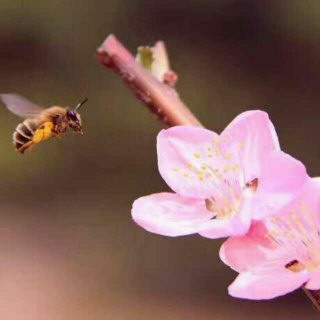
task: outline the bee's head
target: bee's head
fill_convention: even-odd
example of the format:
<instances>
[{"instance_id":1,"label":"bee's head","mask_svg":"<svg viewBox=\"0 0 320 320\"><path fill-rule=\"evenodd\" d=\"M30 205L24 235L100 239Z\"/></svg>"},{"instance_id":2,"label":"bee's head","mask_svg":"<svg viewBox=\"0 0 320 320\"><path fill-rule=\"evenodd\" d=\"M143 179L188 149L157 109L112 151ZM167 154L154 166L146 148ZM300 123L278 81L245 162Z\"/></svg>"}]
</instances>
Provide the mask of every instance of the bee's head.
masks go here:
<instances>
[{"instance_id":1,"label":"bee's head","mask_svg":"<svg viewBox=\"0 0 320 320\"><path fill-rule=\"evenodd\" d=\"M69 127L76 132L79 133L83 134L82 127L82 122L80 114L76 111L89 99L85 99L84 101L78 104L74 110L72 109L68 109L67 112L67 116Z\"/></svg>"}]
</instances>

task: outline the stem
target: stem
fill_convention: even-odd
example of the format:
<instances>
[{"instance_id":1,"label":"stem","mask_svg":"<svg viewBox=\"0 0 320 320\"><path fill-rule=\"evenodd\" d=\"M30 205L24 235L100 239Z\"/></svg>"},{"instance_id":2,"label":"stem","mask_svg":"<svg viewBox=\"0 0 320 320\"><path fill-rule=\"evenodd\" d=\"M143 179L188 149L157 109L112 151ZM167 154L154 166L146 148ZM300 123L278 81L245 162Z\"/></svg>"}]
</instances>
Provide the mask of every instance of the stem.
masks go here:
<instances>
[{"instance_id":1,"label":"stem","mask_svg":"<svg viewBox=\"0 0 320 320\"><path fill-rule=\"evenodd\" d=\"M166 126L186 125L201 126L201 124L180 99L178 94L175 89L166 84L159 81L139 63L136 60L124 46L118 41L114 35L109 35L97 51L97 55L100 63L107 67L112 69L117 73L133 92L138 99L148 106L150 111L155 114Z\"/></svg>"},{"instance_id":2,"label":"stem","mask_svg":"<svg viewBox=\"0 0 320 320\"><path fill-rule=\"evenodd\" d=\"M115 36L111 34L106 39L97 51L98 58L101 64L112 69L117 73L133 92L137 98L145 104L149 109L153 113L168 127L180 125L202 126L198 119L194 116L186 106L180 99L178 94L174 88L167 84L163 83L158 80L139 63L136 60L124 46L119 42ZM303 290L313 303L316 309L320 312L320 290L316 291L312 291L302 287ZM165 50L164 44L161 42L156 45L162 45L161 49ZM176 81L172 79L172 84Z\"/></svg>"},{"instance_id":3,"label":"stem","mask_svg":"<svg viewBox=\"0 0 320 320\"><path fill-rule=\"evenodd\" d=\"M317 311L320 312L320 290L309 290L307 289L303 286L302 288L303 290L312 302Z\"/></svg>"}]
</instances>

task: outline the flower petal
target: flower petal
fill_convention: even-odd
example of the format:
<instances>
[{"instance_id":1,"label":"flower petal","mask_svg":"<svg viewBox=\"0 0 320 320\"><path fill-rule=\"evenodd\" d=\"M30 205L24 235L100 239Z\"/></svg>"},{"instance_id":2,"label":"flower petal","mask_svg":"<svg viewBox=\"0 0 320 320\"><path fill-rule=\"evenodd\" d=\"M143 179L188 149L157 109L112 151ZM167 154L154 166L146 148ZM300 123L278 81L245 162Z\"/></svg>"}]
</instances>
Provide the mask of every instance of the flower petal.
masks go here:
<instances>
[{"instance_id":1,"label":"flower petal","mask_svg":"<svg viewBox=\"0 0 320 320\"><path fill-rule=\"evenodd\" d=\"M132 217L136 223L148 231L159 234L169 236L179 236L196 233L202 223L212 218L213 214L206 209L205 202L206 201L188 198L172 193L160 193L140 198L134 202L132 210Z\"/></svg>"},{"instance_id":2,"label":"flower petal","mask_svg":"<svg viewBox=\"0 0 320 320\"><path fill-rule=\"evenodd\" d=\"M230 153L238 153L240 150L240 166L245 169L245 182L250 182L259 176L262 161L268 153L274 150L280 150L278 138L274 127L272 123L269 119L268 114L262 111L256 110L248 111L241 114L234 119L221 134L221 139L226 141L229 146Z\"/></svg>"},{"instance_id":3,"label":"flower petal","mask_svg":"<svg viewBox=\"0 0 320 320\"><path fill-rule=\"evenodd\" d=\"M158 164L160 173L168 185L176 192L184 196L203 199L207 198L211 196L214 185L213 179L209 179L201 173L203 165L211 164L215 167L211 150L214 139L218 139L218 135L211 131L202 128L187 126L177 126L166 130L162 130L159 134L157 140Z\"/></svg>"},{"instance_id":4,"label":"flower petal","mask_svg":"<svg viewBox=\"0 0 320 320\"><path fill-rule=\"evenodd\" d=\"M229 287L228 290L230 295L235 297L256 300L271 299L288 293L302 286L308 279L308 275L305 273L296 273L280 267L278 270L274 269L270 270L261 270L258 272L247 272L241 273Z\"/></svg>"},{"instance_id":5,"label":"flower petal","mask_svg":"<svg viewBox=\"0 0 320 320\"><path fill-rule=\"evenodd\" d=\"M265 226L262 222L255 222L251 227L249 231L245 236L239 237L231 237L226 241L225 241L220 250L220 257L222 261L233 269L239 272L243 272L249 269L262 264L265 263L268 257L265 248L271 248L271 243L269 239L265 237L266 233L268 232Z\"/></svg>"},{"instance_id":6,"label":"flower petal","mask_svg":"<svg viewBox=\"0 0 320 320\"><path fill-rule=\"evenodd\" d=\"M318 177L316 178L312 178L308 179L304 186L301 198L308 207L309 209L315 213L319 213L320 211L320 178ZM316 214L317 219L319 224L320 218L320 214Z\"/></svg>"},{"instance_id":7,"label":"flower petal","mask_svg":"<svg viewBox=\"0 0 320 320\"><path fill-rule=\"evenodd\" d=\"M320 271L318 271L312 274L311 273L311 278L307 283L305 287L310 290L319 290L320 288Z\"/></svg>"},{"instance_id":8,"label":"flower petal","mask_svg":"<svg viewBox=\"0 0 320 320\"><path fill-rule=\"evenodd\" d=\"M228 218L220 218L217 215L217 219L210 220L204 223L203 224L199 232L200 235L209 238L214 239L231 236L241 236L247 233L250 227L251 221L252 201L249 199L243 203L237 214Z\"/></svg>"},{"instance_id":9,"label":"flower petal","mask_svg":"<svg viewBox=\"0 0 320 320\"><path fill-rule=\"evenodd\" d=\"M262 166L261 176L259 180L259 184L256 195L255 194L256 207L254 211L254 219L261 219L265 217L269 214L273 214L291 202L301 190L308 178L305 166L299 161L284 152L278 151L274 151L269 156L264 159Z\"/></svg>"}]
</instances>

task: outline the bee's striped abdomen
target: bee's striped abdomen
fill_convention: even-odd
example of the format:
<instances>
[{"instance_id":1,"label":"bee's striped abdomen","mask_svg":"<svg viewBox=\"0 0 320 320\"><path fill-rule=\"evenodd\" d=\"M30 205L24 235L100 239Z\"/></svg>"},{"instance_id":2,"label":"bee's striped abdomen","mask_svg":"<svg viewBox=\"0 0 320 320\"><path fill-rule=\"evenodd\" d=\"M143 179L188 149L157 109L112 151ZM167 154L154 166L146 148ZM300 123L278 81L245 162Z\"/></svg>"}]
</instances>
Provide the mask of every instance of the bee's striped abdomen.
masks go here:
<instances>
[{"instance_id":1,"label":"bee's striped abdomen","mask_svg":"<svg viewBox=\"0 0 320 320\"><path fill-rule=\"evenodd\" d=\"M33 136L36 129L36 125L31 121L25 120L24 122L19 124L16 128L15 132L13 134L13 143L17 151L21 152L19 153L24 153L24 151L28 149L33 144L32 141Z\"/></svg>"}]
</instances>

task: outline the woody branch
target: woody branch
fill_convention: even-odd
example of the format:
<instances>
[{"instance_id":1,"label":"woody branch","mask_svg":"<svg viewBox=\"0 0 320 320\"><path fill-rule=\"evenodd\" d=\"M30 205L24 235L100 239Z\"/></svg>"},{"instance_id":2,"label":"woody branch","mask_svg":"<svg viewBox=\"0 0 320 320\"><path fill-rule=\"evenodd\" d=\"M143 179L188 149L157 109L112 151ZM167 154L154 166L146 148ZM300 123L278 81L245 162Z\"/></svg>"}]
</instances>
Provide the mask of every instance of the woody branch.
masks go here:
<instances>
[{"instance_id":1,"label":"woody branch","mask_svg":"<svg viewBox=\"0 0 320 320\"><path fill-rule=\"evenodd\" d=\"M177 92L174 88L167 84L160 81L142 66L118 40L111 33L97 50L97 56L101 64L108 68L112 69L115 73L119 75L136 97L147 106L152 113L154 113L163 124L168 127L180 125L202 126L198 119L192 114L185 104L181 101ZM303 290L313 303L316 309L320 312L320 290L316 291L312 291L303 287ZM156 44L163 47L162 50L165 50L164 44L161 41Z\"/></svg>"},{"instance_id":2,"label":"woody branch","mask_svg":"<svg viewBox=\"0 0 320 320\"><path fill-rule=\"evenodd\" d=\"M160 81L143 67L117 39L114 35L109 35L98 49L97 54L100 63L105 66L114 70L128 86L137 98L145 104L149 109L153 113L167 126L184 125L201 126L201 124L180 99L178 94L175 89L171 87L167 84Z\"/></svg>"}]
</instances>

